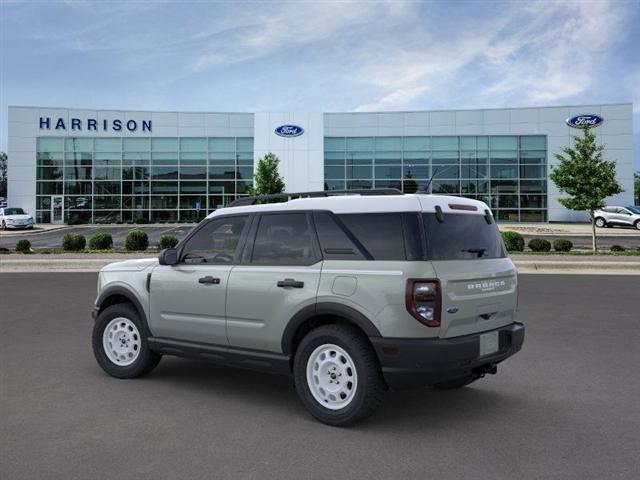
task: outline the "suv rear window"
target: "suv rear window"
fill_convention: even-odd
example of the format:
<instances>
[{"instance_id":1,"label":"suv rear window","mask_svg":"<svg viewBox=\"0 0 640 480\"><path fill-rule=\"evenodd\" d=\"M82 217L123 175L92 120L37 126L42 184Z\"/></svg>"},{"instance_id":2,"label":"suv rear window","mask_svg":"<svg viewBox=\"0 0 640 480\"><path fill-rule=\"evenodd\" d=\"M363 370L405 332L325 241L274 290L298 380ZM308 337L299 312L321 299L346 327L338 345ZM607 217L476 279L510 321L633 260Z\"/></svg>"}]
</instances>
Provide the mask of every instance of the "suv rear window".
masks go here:
<instances>
[{"instance_id":1,"label":"suv rear window","mask_svg":"<svg viewBox=\"0 0 640 480\"><path fill-rule=\"evenodd\" d=\"M427 241L428 257L432 260L453 260L499 258L506 257L502 244L500 233L495 222L488 224L483 215L474 214L450 213L444 215L444 220L439 223L435 213L423 213L423 217Z\"/></svg>"}]
</instances>

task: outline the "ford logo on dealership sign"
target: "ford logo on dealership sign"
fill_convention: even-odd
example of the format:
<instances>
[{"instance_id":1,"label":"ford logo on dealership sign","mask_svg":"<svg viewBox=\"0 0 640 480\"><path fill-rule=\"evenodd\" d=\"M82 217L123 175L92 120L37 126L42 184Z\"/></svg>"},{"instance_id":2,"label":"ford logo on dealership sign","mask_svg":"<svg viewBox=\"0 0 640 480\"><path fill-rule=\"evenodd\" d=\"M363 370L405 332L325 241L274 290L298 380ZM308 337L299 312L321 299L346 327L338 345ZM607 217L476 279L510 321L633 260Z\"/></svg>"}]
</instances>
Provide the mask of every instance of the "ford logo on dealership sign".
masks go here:
<instances>
[{"instance_id":1,"label":"ford logo on dealership sign","mask_svg":"<svg viewBox=\"0 0 640 480\"><path fill-rule=\"evenodd\" d=\"M301 135L305 132L303 128L295 125L283 125L276 128L275 131L276 134L282 137L296 137Z\"/></svg>"},{"instance_id":2,"label":"ford logo on dealership sign","mask_svg":"<svg viewBox=\"0 0 640 480\"><path fill-rule=\"evenodd\" d=\"M599 126L604 120L601 116L594 114L581 114L569 118L565 121L570 127L577 128L591 128Z\"/></svg>"}]
</instances>

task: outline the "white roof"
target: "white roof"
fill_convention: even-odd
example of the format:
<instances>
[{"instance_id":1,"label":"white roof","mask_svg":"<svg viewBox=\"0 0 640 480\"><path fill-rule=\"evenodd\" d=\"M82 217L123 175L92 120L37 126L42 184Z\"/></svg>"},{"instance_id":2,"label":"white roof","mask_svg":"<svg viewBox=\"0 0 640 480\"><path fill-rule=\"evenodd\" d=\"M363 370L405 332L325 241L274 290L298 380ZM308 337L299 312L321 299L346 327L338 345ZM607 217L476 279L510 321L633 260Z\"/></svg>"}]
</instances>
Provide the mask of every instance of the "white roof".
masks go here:
<instances>
[{"instance_id":1,"label":"white roof","mask_svg":"<svg viewBox=\"0 0 640 480\"><path fill-rule=\"evenodd\" d=\"M491 211L485 203L480 201L462 197L454 196L415 194L406 194L404 195L339 195L324 197L303 198L293 199L286 202L258 205L252 205L222 208L211 213L208 218L223 215L271 211L310 210L327 210L338 214L345 213L361 213L404 212L412 211L435 212L435 208L438 204L443 212L462 213L461 209L451 208L451 206L460 205L476 207L476 211L462 211L466 213L484 214L485 210Z\"/></svg>"}]
</instances>

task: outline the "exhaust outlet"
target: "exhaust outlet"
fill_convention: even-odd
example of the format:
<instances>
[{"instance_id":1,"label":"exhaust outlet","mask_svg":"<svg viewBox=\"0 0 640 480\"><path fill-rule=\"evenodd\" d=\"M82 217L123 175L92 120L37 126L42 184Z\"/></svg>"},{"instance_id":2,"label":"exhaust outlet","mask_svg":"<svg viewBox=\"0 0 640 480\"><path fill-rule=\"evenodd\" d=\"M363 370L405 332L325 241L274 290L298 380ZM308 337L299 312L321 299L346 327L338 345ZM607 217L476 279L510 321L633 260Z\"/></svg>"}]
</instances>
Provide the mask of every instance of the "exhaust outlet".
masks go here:
<instances>
[{"instance_id":1,"label":"exhaust outlet","mask_svg":"<svg viewBox=\"0 0 640 480\"><path fill-rule=\"evenodd\" d=\"M473 369L472 375L476 378L481 378L485 376L486 374L490 374L493 375L497 373L497 365L493 364L487 364L489 365L484 365L480 367Z\"/></svg>"}]
</instances>

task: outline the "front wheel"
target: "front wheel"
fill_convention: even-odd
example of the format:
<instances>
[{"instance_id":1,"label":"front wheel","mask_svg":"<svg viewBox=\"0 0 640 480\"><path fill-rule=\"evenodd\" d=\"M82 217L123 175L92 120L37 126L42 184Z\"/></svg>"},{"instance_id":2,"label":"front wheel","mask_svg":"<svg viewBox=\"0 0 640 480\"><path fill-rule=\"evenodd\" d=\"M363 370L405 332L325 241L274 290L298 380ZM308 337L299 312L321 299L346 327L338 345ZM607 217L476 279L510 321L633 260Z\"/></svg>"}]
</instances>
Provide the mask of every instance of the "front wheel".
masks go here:
<instances>
[{"instance_id":1,"label":"front wheel","mask_svg":"<svg viewBox=\"0 0 640 480\"><path fill-rule=\"evenodd\" d=\"M307 410L317 419L326 424L334 426L347 426L371 416L382 402L386 388L376 356L366 337L354 327L343 325L326 325L313 330L304 337L297 350L294 360L294 376L297 393Z\"/></svg>"},{"instance_id":2,"label":"front wheel","mask_svg":"<svg viewBox=\"0 0 640 480\"><path fill-rule=\"evenodd\" d=\"M600 217L599 217L595 219L595 224L598 228L602 228L605 227L606 223L604 219Z\"/></svg>"},{"instance_id":3,"label":"front wheel","mask_svg":"<svg viewBox=\"0 0 640 480\"><path fill-rule=\"evenodd\" d=\"M116 378L136 378L149 372L159 364L161 356L150 350L145 332L144 326L137 311L130 304L116 304L108 307L99 314L94 325L92 340L92 344L95 357L98 363L105 372Z\"/></svg>"},{"instance_id":4,"label":"front wheel","mask_svg":"<svg viewBox=\"0 0 640 480\"><path fill-rule=\"evenodd\" d=\"M640 220L637 220L634 224L634 225L636 229L640 230Z\"/></svg>"}]
</instances>

